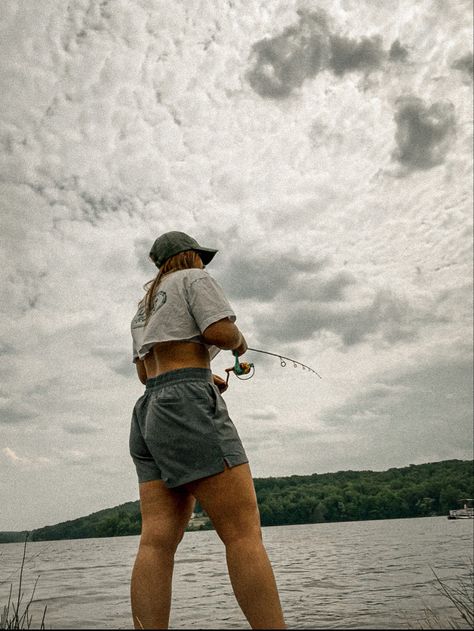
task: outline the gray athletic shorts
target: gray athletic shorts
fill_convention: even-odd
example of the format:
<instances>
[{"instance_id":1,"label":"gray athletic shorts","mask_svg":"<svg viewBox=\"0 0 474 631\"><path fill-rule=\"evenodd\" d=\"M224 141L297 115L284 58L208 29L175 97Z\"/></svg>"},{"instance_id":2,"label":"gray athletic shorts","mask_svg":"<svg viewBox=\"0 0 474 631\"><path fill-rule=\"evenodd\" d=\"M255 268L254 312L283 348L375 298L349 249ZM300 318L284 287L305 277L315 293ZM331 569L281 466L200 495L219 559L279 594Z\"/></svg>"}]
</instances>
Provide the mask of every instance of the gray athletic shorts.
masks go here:
<instances>
[{"instance_id":1,"label":"gray athletic shorts","mask_svg":"<svg viewBox=\"0 0 474 631\"><path fill-rule=\"evenodd\" d=\"M169 489L197 479L222 472L225 468L224 460L229 467L249 462L236 429L229 416L226 405L218 389L214 384L211 371L203 368L185 368L165 373L147 381L145 394L138 399L133 411L130 435L130 453L135 464L139 481L162 480Z\"/></svg>"}]
</instances>

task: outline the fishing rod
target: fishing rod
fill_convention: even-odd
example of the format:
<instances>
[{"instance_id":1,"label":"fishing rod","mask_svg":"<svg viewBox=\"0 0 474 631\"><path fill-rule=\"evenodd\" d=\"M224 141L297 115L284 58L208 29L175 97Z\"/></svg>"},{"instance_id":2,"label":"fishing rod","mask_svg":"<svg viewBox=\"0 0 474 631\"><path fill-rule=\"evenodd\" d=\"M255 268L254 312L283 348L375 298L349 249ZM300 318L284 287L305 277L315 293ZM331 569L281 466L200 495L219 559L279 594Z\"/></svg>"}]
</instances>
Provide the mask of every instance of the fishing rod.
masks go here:
<instances>
[{"instance_id":1,"label":"fishing rod","mask_svg":"<svg viewBox=\"0 0 474 631\"><path fill-rule=\"evenodd\" d=\"M227 373L226 385L228 382L231 371L241 380L247 380L253 377L255 373L255 367L253 363L243 362L239 362L239 356L234 350L235 362L233 367L225 369ZM317 375L321 379L323 378L312 368L294 359L282 355L259 349L251 348L250 347L246 350L261 353L280 358L280 367L286 367L286 361L293 363L293 367L301 366L303 370L307 370ZM242 375L250 375L244 378Z\"/></svg>"}]
</instances>

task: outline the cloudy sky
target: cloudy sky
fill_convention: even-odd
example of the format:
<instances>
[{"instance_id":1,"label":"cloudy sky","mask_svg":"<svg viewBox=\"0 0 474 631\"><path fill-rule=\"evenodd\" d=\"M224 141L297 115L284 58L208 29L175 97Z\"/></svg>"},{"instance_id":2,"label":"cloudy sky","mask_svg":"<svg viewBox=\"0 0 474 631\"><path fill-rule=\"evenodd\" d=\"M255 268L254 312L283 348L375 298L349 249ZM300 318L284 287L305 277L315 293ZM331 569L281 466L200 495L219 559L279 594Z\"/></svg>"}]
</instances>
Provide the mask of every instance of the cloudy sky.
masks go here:
<instances>
[{"instance_id":1,"label":"cloudy sky","mask_svg":"<svg viewBox=\"0 0 474 631\"><path fill-rule=\"evenodd\" d=\"M313 367L323 378L250 352L245 358L257 365L254 379L243 383L234 378L225 398L257 477L359 469L379 470L453 458L472 459L472 9L470 0L376 0L206 0L191 3L184 0L3 0L0 5L1 266L0 381L0 530L32 529L138 498L135 470L127 452L130 413L142 389L131 362L130 323L145 282L155 274L146 254L155 237L168 230L182 230L220 252L208 269L225 289L249 345L293 357ZM222 351L212 366L216 373L233 363L230 353Z\"/></svg>"}]
</instances>

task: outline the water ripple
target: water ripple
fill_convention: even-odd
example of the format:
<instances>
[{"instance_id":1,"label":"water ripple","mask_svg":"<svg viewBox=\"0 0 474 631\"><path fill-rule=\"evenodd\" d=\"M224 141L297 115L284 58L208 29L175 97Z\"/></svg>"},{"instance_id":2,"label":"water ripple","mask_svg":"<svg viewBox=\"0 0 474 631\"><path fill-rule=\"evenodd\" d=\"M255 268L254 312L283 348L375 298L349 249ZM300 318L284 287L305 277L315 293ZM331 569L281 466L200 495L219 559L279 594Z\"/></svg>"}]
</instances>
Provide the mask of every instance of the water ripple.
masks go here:
<instances>
[{"instance_id":1,"label":"water ripple","mask_svg":"<svg viewBox=\"0 0 474 631\"><path fill-rule=\"evenodd\" d=\"M440 577L457 577L468 570L466 562L472 555L473 535L471 522L457 523L454 529L445 517L431 518L272 527L263 529L264 542L273 566L287 623L290 628L403 629L419 627L427 607L432 607L446 618L453 613L451 604L440 599L432 567ZM131 571L138 545L138 536L101 539L30 543L25 567L24 586L28 594L39 574L35 601L32 608L33 619L41 619L42 609L47 603L47 625L52 628L73 629L131 629L129 593ZM227 572L224 547L214 531L187 532L177 552L170 628L199 629L249 628L233 594ZM21 558L22 544L0 545L2 575L15 577ZM9 587L9 582L0 584L0 603L5 602Z\"/></svg>"}]
</instances>

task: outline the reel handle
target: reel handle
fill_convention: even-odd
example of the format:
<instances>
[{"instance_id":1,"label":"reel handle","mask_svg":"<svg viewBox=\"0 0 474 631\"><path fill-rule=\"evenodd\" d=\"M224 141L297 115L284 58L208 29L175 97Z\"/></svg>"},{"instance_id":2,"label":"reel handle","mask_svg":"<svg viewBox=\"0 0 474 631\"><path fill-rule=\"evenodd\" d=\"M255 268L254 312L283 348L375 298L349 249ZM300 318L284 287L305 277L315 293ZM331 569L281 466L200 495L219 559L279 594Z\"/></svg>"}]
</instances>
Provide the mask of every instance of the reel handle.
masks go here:
<instances>
[{"instance_id":1,"label":"reel handle","mask_svg":"<svg viewBox=\"0 0 474 631\"><path fill-rule=\"evenodd\" d=\"M233 354L235 358L235 360L233 370L237 376L245 373L239 361L239 356L237 352L233 350Z\"/></svg>"}]
</instances>

